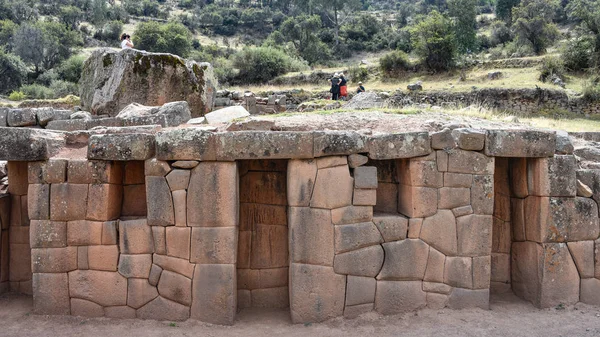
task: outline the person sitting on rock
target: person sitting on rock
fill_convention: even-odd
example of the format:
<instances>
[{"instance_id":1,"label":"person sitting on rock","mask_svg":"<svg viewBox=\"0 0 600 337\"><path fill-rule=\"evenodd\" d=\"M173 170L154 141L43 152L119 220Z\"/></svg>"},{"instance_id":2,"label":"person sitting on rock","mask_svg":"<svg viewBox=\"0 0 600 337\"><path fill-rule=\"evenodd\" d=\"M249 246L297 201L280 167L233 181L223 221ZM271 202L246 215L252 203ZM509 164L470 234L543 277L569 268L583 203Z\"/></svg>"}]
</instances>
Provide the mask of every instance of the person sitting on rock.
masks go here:
<instances>
[{"instance_id":1,"label":"person sitting on rock","mask_svg":"<svg viewBox=\"0 0 600 337\"><path fill-rule=\"evenodd\" d=\"M123 33L121 36L121 48L124 49L130 49L134 47L134 44L132 43L130 35Z\"/></svg>"},{"instance_id":2,"label":"person sitting on rock","mask_svg":"<svg viewBox=\"0 0 600 337\"><path fill-rule=\"evenodd\" d=\"M361 93L366 91L364 86L362 82L358 82L359 87L357 88L356 93Z\"/></svg>"}]
</instances>

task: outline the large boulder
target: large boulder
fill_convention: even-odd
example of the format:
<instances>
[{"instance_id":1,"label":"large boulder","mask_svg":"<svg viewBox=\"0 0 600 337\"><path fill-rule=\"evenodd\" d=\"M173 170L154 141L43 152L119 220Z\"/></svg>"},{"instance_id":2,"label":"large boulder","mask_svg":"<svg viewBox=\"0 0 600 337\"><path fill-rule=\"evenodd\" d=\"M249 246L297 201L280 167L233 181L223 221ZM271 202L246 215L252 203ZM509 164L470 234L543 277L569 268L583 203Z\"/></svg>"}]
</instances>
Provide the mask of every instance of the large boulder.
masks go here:
<instances>
[{"instance_id":1,"label":"large boulder","mask_svg":"<svg viewBox=\"0 0 600 337\"><path fill-rule=\"evenodd\" d=\"M184 100L188 102L193 117L201 116L212 110L215 94L216 79L211 64L187 61L175 55L159 53L150 53L132 49L120 50L100 49L93 52L89 59L85 62L80 82L80 95L83 108L95 115L105 115L116 116L123 108L132 103L137 103L150 106L161 106L166 103Z\"/></svg>"},{"instance_id":2,"label":"large boulder","mask_svg":"<svg viewBox=\"0 0 600 337\"><path fill-rule=\"evenodd\" d=\"M148 121L149 123L155 123L159 125L163 125L167 127L172 126L177 126L185 123L191 119L191 113L188 103L184 101L167 103L161 107L147 106L136 103L132 103L119 112L119 114L115 117L134 122L137 121Z\"/></svg>"}]
</instances>

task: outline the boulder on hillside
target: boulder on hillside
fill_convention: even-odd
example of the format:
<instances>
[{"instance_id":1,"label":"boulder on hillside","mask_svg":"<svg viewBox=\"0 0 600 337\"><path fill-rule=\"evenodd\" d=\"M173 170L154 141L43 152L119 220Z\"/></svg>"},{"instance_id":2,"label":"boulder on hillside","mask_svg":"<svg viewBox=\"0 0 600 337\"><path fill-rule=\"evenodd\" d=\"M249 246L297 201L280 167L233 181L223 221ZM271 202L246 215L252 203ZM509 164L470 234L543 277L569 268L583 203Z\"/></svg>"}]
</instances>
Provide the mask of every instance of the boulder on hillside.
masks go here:
<instances>
[{"instance_id":1,"label":"boulder on hillside","mask_svg":"<svg viewBox=\"0 0 600 337\"><path fill-rule=\"evenodd\" d=\"M188 103L184 101L180 101L176 102L167 103L162 106L147 106L136 103L131 103L118 113L119 114L115 117L126 120L144 120L148 119L150 124L151 120L155 123L162 124L166 127L174 127L188 122L191 118L191 113ZM155 117L159 117L163 123L160 123L158 120L154 121Z\"/></svg>"},{"instance_id":2,"label":"boulder on hillside","mask_svg":"<svg viewBox=\"0 0 600 337\"><path fill-rule=\"evenodd\" d=\"M215 97L215 91L216 79L214 75L212 66L208 63L198 63L185 60L172 54L152 53L131 49L117 51L109 49L100 49L93 52L89 59L85 62L80 81L80 96L83 109L95 115L108 115L113 117L129 104L137 103L149 106L161 106L167 103L177 101L187 101L193 117L201 116L211 111Z\"/></svg>"}]
</instances>

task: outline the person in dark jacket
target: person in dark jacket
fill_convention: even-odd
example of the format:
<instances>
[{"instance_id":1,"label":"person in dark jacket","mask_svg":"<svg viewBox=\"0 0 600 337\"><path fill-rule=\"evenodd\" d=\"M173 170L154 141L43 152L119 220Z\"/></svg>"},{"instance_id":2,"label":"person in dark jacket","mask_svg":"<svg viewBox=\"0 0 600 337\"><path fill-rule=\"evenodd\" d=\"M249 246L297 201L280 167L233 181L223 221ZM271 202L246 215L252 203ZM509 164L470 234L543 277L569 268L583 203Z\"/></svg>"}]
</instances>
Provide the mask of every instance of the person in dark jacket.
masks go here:
<instances>
[{"instance_id":1,"label":"person in dark jacket","mask_svg":"<svg viewBox=\"0 0 600 337\"><path fill-rule=\"evenodd\" d=\"M338 100L340 95L340 81L339 74L336 73L332 79L330 79L331 84L331 88L330 91L332 95L332 100Z\"/></svg>"},{"instance_id":2,"label":"person in dark jacket","mask_svg":"<svg viewBox=\"0 0 600 337\"><path fill-rule=\"evenodd\" d=\"M356 91L357 95L359 93L365 92L366 91L364 85L363 87L363 83L361 82L358 83L359 86Z\"/></svg>"}]
</instances>

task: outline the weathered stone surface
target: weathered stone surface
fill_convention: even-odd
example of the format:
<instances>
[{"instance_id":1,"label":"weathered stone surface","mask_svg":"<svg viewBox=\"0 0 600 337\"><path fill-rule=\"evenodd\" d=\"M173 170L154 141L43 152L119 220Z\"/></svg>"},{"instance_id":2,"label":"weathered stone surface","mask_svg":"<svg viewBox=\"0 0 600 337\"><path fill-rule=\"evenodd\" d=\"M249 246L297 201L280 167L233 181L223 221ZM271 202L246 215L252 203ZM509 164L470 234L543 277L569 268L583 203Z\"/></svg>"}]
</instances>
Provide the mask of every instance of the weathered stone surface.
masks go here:
<instances>
[{"instance_id":1,"label":"weathered stone surface","mask_svg":"<svg viewBox=\"0 0 600 337\"><path fill-rule=\"evenodd\" d=\"M377 168L370 166L362 166L354 169L354 187L358 189L375 189L378 187L377 172Z\"/></svg>"},{"instance_id":2,"label":"weathered stone surface","mask_svg":"<svg viewBox=\"0 0 600 337\"><path fill-rule=\"evenodd\" d=\"M190 259L190 246L191 228L183 227L185 228L175 227L167 227L166 230L166 245L167 255L180 258L186 259Z\"/></svg>"},{"instance_id":3,"label":"weathered stone surface","mask_svg":"<svg viewBox=\"0 0 600 337\"><path fill-rule=\"evenodd\" d=\"M137 254L133 255L125 254L120 254L119 259L118 272L122 275L127 278L148 278L150 271L152 263L152 254Z\"/></svg>"},{"instance_id":4,"label":"weathered stone surface","mask_svg":"<svg viewBox=\"0 0 600 337\"><path fill-rule=\"evenodd\" d=\"M320 157L336 155L347 155L367 152L366 147L366 143L364 137L358 133L351 131L318 131L314 133L314 144L313 149L315 157Z\"/></svg>"},{"instance_id":5,"label":"weathered stone surface","mask_svg":"<svg viewBox=\"0 0 600 337\"><path fill-rule=\"evenodd\" d=\"M316 160L310 159L305 160L291 160L288 162L287 173L287 198L289 206L309 206L317 174L317 167Z\"/></svg>"},{"instance_id":6,"label":"weathered stone surface","mask_svg":"<svg viewBox=\"0 0 600 337\"><path fill-rule=\"evenodd\" d=\"M453 150L449 152L448 171L453 173L474 174L494 174L494 158L486 156L486 155L476 152L460 150Z\"/></svg>"},{"instance_id":7,"label":"weathered stone surface","mask_svg":"<svg viewBox=\"0 0 600 337\"><path fill-rule=\"evenodd\" d=\"M375 292L377 283L375 279L370 277L351 276L351 275L347 277L346 296L346 300L345 305L348 306L371 303L374 303L375 297Z\"/></svg>"},{"instance_id":8,"label":"weathered stone surface","mask_svg":"<svg viewBox=\"0 0 600 337\"><path fill-rule=\"evenodd\" d=\"M455 148L457 146L456 141L452 134L452 129L446 128L441 131L437 132L431 134L431 145L433 149L443 150Z\"/></svg>"},{"instance_id":9,"label":"weathered stone surface","mask_svg":"<svg viewBox=\"0 0 600 337\"><path fill-rule=\"evenodd\" d=\"M304 207L289 207L289 216L290 240L291 244L290 249L291 262L305 263L329 266L333 266L334 250L334 227L331 223L331 211Z\"/></svg>"},{"instance_id":10,"label":"weathered stone surface","mask_svg":"<svg viewBox=\"0 0 600 337\"><path fill-rule=\"evenodd\" d=\"M555 153L558 154L573 154L574 148L574 147L569 137L569 135L566 131L558 130L556 132L556 144Z\"/></svg>"},{"instance_id":11,"label":"weathered stone surface","mask_svg":"<svg viewBox=\"0 0 600 337\"><path fill-rule=\"evenodd\" d=\"M9 109L7 116L7 122L8 126L14 127L18 127L33 126L37 124L35 110L28 108L23 109Z\"/></svg>"},{"instance_id":12,"label":"weathered stone surface","mask_svg":"<svg viewBox=\"0 0 600 337\"><path fill-rule=\"evenodd\" d=\"M382 244L385 251L385 259L381 271L377 276L377 280L423 280L427 264L429 250L429 246L422 241L417 239L408 239L403 241L390 242Z\"/></svg>"},{"instance_id":13,"label":"weathered stone surface","mask_svg":"<svg viewBox=\"0 0 600 337\"><path fill-rule=\"evenodd\" d=\"M472 259L468 257L452 257L448 256L446 259L444 271L444 283L454 287L465 288L473 289L472 266Z\"/></svg>"},{"instance_id":14,"label":"weathered stone surface","mask_svg":"<svg viewBox=\"0 0 600 337\"><path fill-rule=\"evenodd\" d=\"M155 287L157 286L160 279L161 273L162 275L163 270L162 268L155 264L153 264L149 275L148 282L151 285Z\"/></svg>"},{"instance_id":15,"label":"weathered stone surface","mask_svg":"<svg viewBox=\"0 0 600 337\"><path fill-rule=\"evenodd\" d=\"M0 145L0 159L11 161L29 161L46 160L64 146L65 142L64 135L36 129L26 128L0 128L0 132L2 135L2 141Z\"/></svg>"},{"instance_id":16,"label":"weathered stone surface","mask_svg":"<svg viewBox=\"0 0 600 337\"><path fill-rule=\"evenodd\" d=\"M161 160L202 160L207 161L212 160L216 160L216 138L214 133L195 128L181 128L162 131L156 134L156 159Z\"/></svg>"},{"instance_id":17,"label":"weathered stone surface","mask_svg":"<svg viewBox=\"0 0 600 337\"><path fill-rule=\"evenodd\" d=\"M423 219L421 218L410 218L408 224L408 233L407 237L412 239L416 239L420 238L421 228L422 230Z\"/></svg>"},{"instance_id":18,"label":"weathered stone surface","mask_svg":"<svg viewBox=\"0 0 600 337\"><path fill-rule=\"evenodd\" d=\"M423 280L425 281L442 283L444 281L444 277L445 255L441 253L432 247L430 247L427 262L425 273Z\"/></svg>"},{"instance_id":19,"label":"weathered stone surface","mask_svg":"<svg viewBox=\"0 0 600 337\"><path fill-rule=\"evenodd\" d=\"M67 165L67 161L59 159L49 159L46 164L46 177L45 181L48 183L63 183L66 181Z\"/></svg>"},{"instance_id":20,"label":"weathered stone surface","mask_svg":"<svg viewBox=\"0 0 600 337\"><path fill-rule=\"evenodd\" d=\"M363 304L351 306L345 306L344 311L344 318L348 319L352 319L357 317L365 313L367 313L373 311L374 305L374 303L370 303L366 304Z\"/></svg>"},{"instance_id":21,"label":"weathered stone surface","mask_svg":"<svg viewBox=\"0 0 600 337\"><path fill-rule=\"evenodd\" d=\"M397 167L398 181L403 185L427 187L434 187L438 188L443 186L443 174L437 170L437 165L435 161L412 159L414 160L399 160L396 162Z\"/></svg>"},{"instance_id":22,"label":"weathered stone surface","mask_svg":"<svg viewBox=\"0 0 600 337\"><path fill-rule=\"evenodd\" d=\"M113 271L117 271L117 269L119 258L119 253L118 246L114 245L106 245L104 246L90 246L87 248L88 258L88 268L94 270Z\"/></svg>"},{"instance_id":23,"label":"weathered stone surface","mask_svg":"<svg viewBox=\"0 0 600 337\"><path fill-rule=\"evenodd\" d=\"M479 308L487 310L489 309L489 289L474 290L458 288L454 288L448 300L448 307L454 309Z\"/></svg>"},{"instance_id":24,"label":"weathered stone surface","mask_svg":"<svg viewBox=\"0 0 600 337\"><path fill-rule=\"evenodd\" d=\"M313 157L313 136L311 132L303 132L299 131L287 132L261 131L240 131L238 132L217 134L216 149L217 160L221 161L225 161L245 159L284 159L293 158L300 159Z\"/></svg>"},{"instance_id":25,"label":"weathered stone surface","mask_svg":"<svg viewBox=\"0 0 600 337\"><path fill-rule=\"evenodd\" d=\"M88 300L104 306L111 306L126 305L127 295L127 279L115 272L97 271L90 270L84 271L77 270L69 273L69 280L68 284L70 296Z\"/></svg>"},{"instance_id":26,"label":"weathered stone surface","mask_svg":"<svg viewBox=\"0 0 600 337\"><path fill-rule=\"evenodd\" d=\"M119 236L120 252L123 254L148 254L154 252L154 245L151 228L144 219L139 220L119 221Z\"/></svg>"},{"instance_id":27,"label":"weathered stone surface","mask_svg":"<svg viewBox=\"0 0 600 337\"><path fill-rule=\"evenodd\" d=\"M123 186L123 199L121 211L121 217L131 216L142 217L146 217L147 213L147 205L146 188L145 184L139 184L135 185L127 185Z\"/></svg>"},{"instance_id":28,"label":"weathered stone surface","mask_svg":"<svg viewBox=\"0 0 600 337\"><path fill-rule=\"evenodd\" d=\"M452 291L452 287L448 285L443 283L423 282L423 290L427 292L431 292L444 294L448 294Z\"/></svg>"},{"instance_id":29,"label":"weathered stone surface","mask_svg":"<svg viewBox=\"0 0 600 337\"><path fill-rule=\"evenodd\" d=\"M136 311L137 318L165 321L186 321L190 316L190 308L183 305L159 296L141 308Z\"/></svg>"},{"instance_id":30,"label":"weathered stone surface","mask_svg":"<svg viewBox=\"0 0 600 337\"><path fill-rule=\"evenodd\" d=\"M191 305L192 299L191 289L192 287L192 280L178 274L168 271L163 271L161 275L160 280L158 284L158 291L162 297L169 299L187 306Z\"/></svg>"},{"instance_id":31,"label":"weathered stone surface","mask_svg":"<svg viewBox=\"0 0 600 337\"><path fill-rule=\"evenodd\" d=\"M123 189L121 185L111 184L94 184L89 185L87 213L86 218L92 220L99 220L101 221L114 220L118 218L121 212L121 208L123 195Z\"/></svg>"},{"instance_id":32,"label":"weathered stone surface","mask_svg":"<svg viewBox=\"0 0 600 337\"><path fill-rule=\"evenodd\" d=\"M64 222L44 220L31 220L29 231L31 248L59 248L66 247L67 243L67 224Z\"/></svg>"},{"instance_id":33,"label":"weathered stone surface","mask_svg":"<svg viewBox=\"0 0 600 337\"><path fill-rule=\"evenodd\" d=\"M422 289L422 281L377 281L377 287L375 299L375 310L384 315L389 315L408 312L420 309L426 306L426 294Z\"/></svg>"},{"instance_id":34,"label":"weathered stone surface","mask_svg":"<svg viewBox=\"0 0 600 337\"><path fill-rule=\"evenodd\" d=\"M472 184L473 179L471 174L464 174L447 172L445 173L444 174L444 187L459 187L470 188Z\"/></svg>"},{"instance_id":35,"label":"weathered stone surface","mask_svg":"<svg viewBox=\"0 0 600 337\"><path fill-rule=\"evenodd\" d=\"M409 158L423 156L432 152L429 136L427 132L416 132L414 133L403 133L386 135L374 136L369 137L367 141L367 147L369 151L369 158L376 160L392 159Z\"/></svg>"},{"instance_id":36,"label":"weathered stone surface","mask_svg":"<svg viewBox=\"0 0 600 337\"><path fill-rule=\"evenodd\" d=\"M172 162L172 166L175 168L186 169L192 169L197 166L199 162L197 161L191 160L187 160L189 161L177 161L173 163Z\"/></svg>"},{"instance_id":37,"label":"weathered stone surface","mask_svg":"<svg viewBox=\"0 0 600 337\"><path fill-rule=\"evenodd\" d=\"M471 190L471 203L473 210L474 214L492 215L494 208L494 183L492 175L473 175L473 184Z\"/></svg>"},{"instance_id":38,"label":"weathered stone surface","mask_svg":"<svg viewBox=\"0 0 600 337\"><path fill-rule=\"evenodd\" d=\"M343 314L346 282L346 276L335 274L333 268L329 267L292 263L290 267L290 310L293 323L301 323L320 322Z\"/></svg>"},{"instance_id":39,"label":"weathered stone surface","mask_svg":"<svg viewBox=\"0 0 600 337\"><path fill-rule=\"evenodd\" d=\"M510 247L512 243L511 228L511 223L497 218L498 217L493 217L492 243L492 252L503 253L510 254Z\"/></svg>"},{"instance_id":40,"label":"weathered stone surface","mask_svg":"<svg viewBox=\"0 0 600 337\"><path fill-rule=\"evenodd\" d=\"M28 210L29 219L34 220L48 220L50 217L50 184L30 184L28 188L27 208Z\"/></svg>"},{"instance_id":41,"label":"weathered stone surface","mask_svg":"<svg viewBox=\"0 0 600 337\"><path fill-rule=\"evenodd\" d=\"M356 223L365 222L371 221L373 217L372 207L366 206L350 206L338 208L331 210L331 217L333 225L340 225Z\"/></svg>"},{"instance_id":42,"label":"weathered stone surface","mask_svg":"<svg viewBox=\"0 0 600 337\"><path fill-rule=\"evenodd\" d=\"M281 226L274 226L257 224L252 234L251 244L250 267L254 269L268 268L287 267L289 259L288 250L288 231L287 227ZM237 248L237 242L233 248Z\"/></svg>"},{"instance_id":43,"label":"weathered stone surface","mask_svg":"<svg viewBox=\"0 0 600 337\"><path fill-rule=\"evenodd\" d=\"M579 272L580 278L594 278L594 241L578 241L576 242L568 242L567 244L571 255Z\"/></svg>"},{"instance_id":44,"label":"weathered stone surface","mask_svg":"<svg viewBox=\"0 0 600 337\"><path fill-rule=\"evenodd\" d=\"M238 172L236 163L212 162L201 162L197 167L193 169L188 190L187 199L187 216L188 226L211 227L234 227L238 225L239 217L238 203L239 189L239 183Z\"/></svg>"},{"instance_id":45,"label":"weathered stone surface","mask_svg":"<svg viewBox=\"0 0 600 337\"><path fill-rule=\"evenodd\" d=\"M217 228L192 228L190 263L210 264L235 264L237 253L237 227L221 227Z\"/></svg>"},{"instance_id":46,"label":"weathered stone surface","mask_svg":"<svg viewBox=\"0 0 600 337\"><path fill-rule=\"evenodd\" d=\"M166 227L161 227L155 226L153 227L152 228L152 238L154 242L154 252L157 254L163 255L167 255L166 246Z\"/></svg>"},{"instance_id":47,"label":"weathered stone surface","mask_svg":"<svg viewBox=\"0 0 600 337\"><path fill-rule=\"evenodd\" d=\"M373 216L373 222L379 231L382 237L385 242L389 242L406 239L407 235L408 227L409 220L405 217L400 215L392 214L387 214L381 213Z\"/></svg>"},{"instance_id":48,"label":"weathered stone surface","mask_svg":"<svg viewBox=\"0 0 600 337\"><path fill-rule=\"evenodd\" d=\"M363 155L357 154L352 154L348 156L348 163L351 169L352 168L356 168L361 166L367 163L369 159L368 157Z\"/></svg>"},{"instance_id":49,"label":"weathered stone surface","mask_svg":"<svg viewBox=\"0 0 600 337\"><path fill-rule=\"evenodd\" d=\"M485 142L486 135L485 131L473 129L463 128L460 128L452 130L452 135L456 140L458 147L464 150L477 151L483 150Z\"/></svg>"},{"instance_id":50,"label":"weathered stone surface","mask_svg":"<svg viewBox=\"0 0 600 337\"><path fill-rule=\"evenodd\" d=\"M241 175L240 180L240 202L245 203L254 203L272 205L277 205L286 206L286 176L284 172L268 172L250 171Z\"/></svg>"},{"instance_id":51,"label":"weathered stone surface","mask_svg":"<svg viewBox=\"0 0 600 337\"><path fill-rule=\"evenodd\" d=\"M136 317L136 310L130 307L126 306L113 306L111 307L105 307L104 310L104 316L108 318L127 319L135 319Z\"/></svg>"},{"instance_id":52,"label":"weathered stone surface","mask_svg":"<svg viewBox=\"0 0 600 337\"><path fill-rule=\"evenodd\" d=\"M422 218L434 215L437 210L437 204L430 200L437 200L437 189L426 187L417 187L399 184L398 187L398 212L410 218Z\"/></svg>"},{"instance_id":53,"label":"weathered stone surface","mask_svg":"<svg viewBox=\"0 0 600 337\"><path fill-rule=\"evenodd\" d=\"M382 268L384 257L384 253L383 248L379 245L374 245L368 247L359 249L344 253L337 254L334 259L334 271L338 274L343 274L359 276L376 277Z\"/></svg>"},{"instance_id":54,"label":"weathered stone surface","mask_svg":"<svg viewBox=\"0 0 600 337\"><path fill-rule=\"evenodd\" d=\"M50 191L50 216L51 220L67 221L72 220L85 220L88 195L88 185L80 184L52 184Z\"/></svg>"},{"instance_id":55,"label":"weathered stone surface","mask_svg":"<svg viewBox=\"0 0 600 337\"><path fill-rule=\"evenodd\" d=\"M89 269L88 256L88 246L80 246L76 249L78 249L77 254L77 269L82 270L87 270Z\"/></svg>"},{"instance_id":56,"label":"weathered stone surface","mask_svg":"<svg viewBox=\"0 0 600 337\"><path fill-rule=\"evenodd\" d=\"M397 213L398 203L398 185L394 183L383 183L379 182L378 187L376 191L377 195L376 194L377 203L373 209L378 212L391 213Z\"/></svg>"},{"instance_id":57,"label":"weathered stone surface","mask_svg":"<svg viewBox=\"0 0 600 337\"><path fill-rule=\"evenodd\" d=\"M81 299L75 298L71 298L71 315L75 316L88 317L104 317L104 312L103 307L93 302Z\"/></svg>"},{"instance_id":58,"label":"weathered stone surface","mask_svg":"<svg viewBox=\"0 0 600 337\"><path fill-rule=\"evenodd\" d=\"M47 124L46 129L48 130L67 131L71 132L75 131L86 130L90 127L88 127L89 120L85 119L72 119L68 120L59 120L51 121Z\"/></svg>"},{"instance_id":59,"label":"weathered stone surface","mask_svg":"<svg viewBox=\"0 0 600 337\"><path fill-rule=\"evenodd\" d=\"M167 103L161 106L148 106L134 102L126 106L117 114L117 118L125 120L125 125L129 122L134 122L142 118L157 121L153 124L160 124L165 127L174 127L185 123L191 119L191 115L190 108L187 102L183 101Z\"/></svg>"},{"instance_id":60,"label":"weathered stone surface","mask_svg":"<svg viewBox=\"0 0 600 337\"><path fill-rule=\"evenodd\" d=\"M561 303L567 305L575 303L579 300L579 275L566 244L562 243L539 244L534 242L517 242L512 245L512 290L519 296L531 302L538 307L544 308L556 306Z\"/></svg>"},{"instance_id":61,"label":"weathered stone surface","mask_svg":"<svg viewBox=\"0 0 600 337\"><path fill-rule=\"evenodd\" d=\"M235 119L247 117L251 114L242 106L230 106L221 109L215 110L211 112L204 115L208 124L212 124L229 123Z\"/></svg>"},{"instance_id":62,"label":"weathered stone surface","mask_svg":"<svg viewBox=\"0 0 600 337\"><path fill-rule=\"evenodd\" d=\"M77 247L66 247L64 248L37 248L31 250L31 270L35 273L62 273L71 271L77 269Z\"/></svg>"},{"instance_id":63,"label":"weathered stone surface","mask_svg":"<svg viewBox=\"0 0 600 337\"><path fill-rule=\"evenodd\" d=\"M354 186L354 179L350 176L348 166L336 166L338 167L327 168L318 170L310 204L312 207L329 209L333 209L351 205Z\"/></svg>"},{"instance_id":64,"label":"weathered stone surface","mask_svg":"<svg viewBox=\"0 0 600 337\"><path fill-rule=\"evenodd\" d=\"M186 61L174 55L153 53L130 49L123 51L115 51L107 49L101 49L94 52L84 65L80 93L83 108L97 115L109 114L113 116L124 107L133 102L154 106L184 99L190 105L192 117L197 117L209 112L212 108L215 95L216 80L211 66L207 63L196 63L192 61ZM161 88L160 93L155 88Z\"/></svg>"},{"instance_id":65,"label":"weathered stone surface","mask_svg":"<svg viewBox=\"0 0 600 337\"><path fill-rule=\"evenodd\" d=\"M251 296L252 306L256 308L281 308L281 309L289 307L289 290L287 286L285 287L281 287L261 289L256 289L251 291Z\"/></svg>"},{"instance_id":66,"label":"weathered stone surface","mask_svg":"<svg viewBox=\"0 0 600 337\"><path fill-rule=\"evenodd\" d=\"M177 169L172 171L168 175L167 173L166 179L171 190L171 191L184 190L188 188L189 181L190 177L190 170L181 170Z\"/></svg>"},{"instance_id":67,"label":"weathered stone surface","mask_svg":"<svg viewBox=\"0 0 600 337\"><path fill-rule=\"evenodd\" d=\"M424 219L420 233L420 238L427 243L445 255L455 255L458 253L456 221L451 210L439 210L435 215Z\"/></svg>"},{"instance_id":68,"label":"weathered stone surface","mask_svg":"<svg viewBox=\"0 0 600 337\"><path fill-rule=\"evenodd\" d=\"M167 256L155 254L153 256L153 263L165 270L172 271L180 274L188 278L192 278L193 276L195 264L191 263L187 260Z\"/></svg>"},{"instance_id":69,"label":"weathered stone surface","mask_svg":"<svg viewBox=\"0 0 600 337\"><path fill-rule=\"evenodd\" d=\"M510 261L511 257L510 254L496 253L491 253L491 274L490 278L492 282L510 283L511 279L511 270Z\"/></svg>"},{"instance_id":70,"label":"weathered stone surface","mask_svg":"<svg viewBox=\"0 0 600 337\"><path fill-rule=\"evenodd\" d=\"M236 294L236 274L235 265L231 264L218 264L208 265L198 264L195 269L192 287L192 293L191 318L197 319L206 322L216 324L231 325L235 319L237 295Z\"/></svg>"},{"instance_id":71,"label":"weathered stone surface","mask_svg":"<svg viewBox=\"0 0 600 337\"><path fill-rule=\"evenodd\" d=\"M530 195L543 196L556 196L571 197L576 196L577 189L576 168L576 161L574 156L570 155L557 155L551 158L528 159L528 189Z\"/></svg>"},{"instance_id":72,"label":"weathered stone surface","mask_svg":"<svg viewBox=\"0 0 600 337\"><path fill-rule=\"evenodd\" d=\"M469 215L457 218L456 222L458 241L458 254L462 256L482 256L491 254L492 242L492 237L493 217L484 215Z\"/></svg>"},{"instance_id":73,"label":"weathered stone surface","mask_svg":"<svg viewBox=\"0 0 600 337\"><path fill-rule=\"evenodd\" d=\"M600 305L600 280L595 278L590 278L586 279L582 279L581 282L580 297L580 301L587 304L596 305Z\"/></svg>"},{"instance_id":74,"label":"weathered stone surface","mask_svg":"<svg viewBox=\"0 0 600 337\"><path fill-rule=\"evenodd\" d=\"M148 176L146 179L146 194L148 214L147 218L149 226L169 226L174 225L175 221L174 216L174 207L171 192L165 178L152 176Z\"/></svg>"},{"instance_id":75,"label":"weathered stone surface","mask_svg":"<svg viewBox=\"0 0 600 337\"><path fill-rule=\"evenodd\" d=\"M458 207L470 205L470 200L471 192L469 188L459 188L443 187L438 190L438 209L453 209Z\"/></svg>"},{"instance_id":76,"label":"weathered stone surface","mask_svg":"<svg viewBox=\"0 0 600 337\"><path fill-rule=\"evenodd\" d=\"M427 307L434 310L439 310L445 308L447 305L449 296L445 294L433 293L427 293Z\"/></svg>"},{"instance_id":77,"label":"weathered stone surface","mask_svg":"<svg viewBox=\"0 0 600 337\"><path fill-rule=\"evenodd\" d=\"M592 191L592 196L595 201L598 202L600 201L600 170L585 169L581 169L576 171L576 175L579 180L584 184L588 186Z\"/></svg>"},{"instance_id":78,"label":"weathered stone surface","mask_svg":"<svg viewBox=\"0 0 600 337\"><path fill-rule=\"evenodd\" d=\"M70 306L68 282L68 277L66 273L34 273L32 278L33 296L33 310L36 314L51 315L70 315Z\"/></svg>"},{"instance_id":79,"label":"weathered stone surface","mask_svg":"<svg viewBox=\"0 0 600 337\"><path fill-rule=\"evenodd\" d=\"M88 159L126 161L131 160L145 160L154 156L155 146L155 142L154 135L144 134L102 134L98 135L92 135L89 140L88 147Z\"/></svg>"},{"instance_id":80,"label":"weathered stone surface","mask_svg":"<svg viewBox=\"0 0 600 337\"><path fill-rule=\"evenodd\" d=\"M487 256L474 257L472 262L473 274L473 288L478 289L489 289L490 285L491 269L491 258L489 255Z\"/></svg>"},{"instance_id":81,"label":"weathered stone surface","mask_svg":"<svg viewBox=\"0 0 600 337\"><path fill-rule=\"evenodd\" d=\"M489 156L500 157L550 157L554 154L556 146L556 132L527 130L487 130L487 135L485 145L484 153Z\"/></svg>"},{"instance_id":82,"label":"weathered stone surface","mask_svg":"<svg viewBox=\"0 0 600 337\"><path fill-rule=\"evenodd\" d=\"M377 202L377 189L354 189L353 198L353 206L376 206Z\"/></svg>"}]
</instances>

